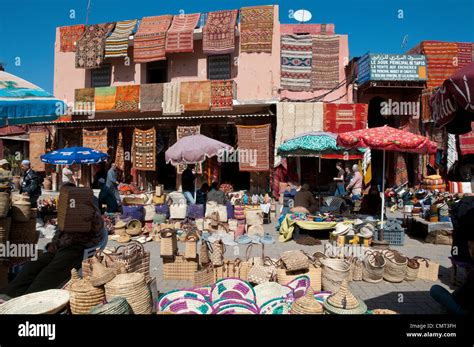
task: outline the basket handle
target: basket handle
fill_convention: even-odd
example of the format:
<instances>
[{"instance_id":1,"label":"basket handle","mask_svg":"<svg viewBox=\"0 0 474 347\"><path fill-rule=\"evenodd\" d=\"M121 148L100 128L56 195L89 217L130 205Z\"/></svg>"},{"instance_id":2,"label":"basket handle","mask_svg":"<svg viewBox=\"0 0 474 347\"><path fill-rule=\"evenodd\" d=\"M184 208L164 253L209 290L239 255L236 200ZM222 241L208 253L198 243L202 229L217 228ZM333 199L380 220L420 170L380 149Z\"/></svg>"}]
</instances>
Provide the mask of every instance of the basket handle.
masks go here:
<instances>
[{"instance_id":1,"label":"basket handle","mask_svg":"<svg viewBox=\"0 0 474 347\"><path fill-rule=\"evenodd\" d=\"M429 263L430 259L429 258L419 257L421 256L416 256L412 259L416 259L417 261L420 260L424 262L425 262L425 265L427 269L430 265Z\"/></svg>"}]
</instances>

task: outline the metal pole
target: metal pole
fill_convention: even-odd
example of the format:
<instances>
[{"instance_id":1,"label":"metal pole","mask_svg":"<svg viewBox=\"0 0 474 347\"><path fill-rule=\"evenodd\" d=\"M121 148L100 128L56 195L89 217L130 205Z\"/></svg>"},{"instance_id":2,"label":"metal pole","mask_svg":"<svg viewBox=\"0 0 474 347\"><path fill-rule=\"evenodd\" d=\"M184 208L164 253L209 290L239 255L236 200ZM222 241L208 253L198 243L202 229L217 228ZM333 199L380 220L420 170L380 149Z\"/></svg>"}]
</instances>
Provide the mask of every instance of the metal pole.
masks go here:
<instances>
[{"instance_id":1,"label":"metal pole","mask_svg":"<svg viewBox=\"0 0 474 347\"><path fill-rule=\"evenodd\" d=\"M380 242L384 240L384 221L385 201L385 160L386 152L387 151L383 150L383 157L382 184L382 198L381 217L381 228L379 238Z\"/></svg>"}]
</instances>

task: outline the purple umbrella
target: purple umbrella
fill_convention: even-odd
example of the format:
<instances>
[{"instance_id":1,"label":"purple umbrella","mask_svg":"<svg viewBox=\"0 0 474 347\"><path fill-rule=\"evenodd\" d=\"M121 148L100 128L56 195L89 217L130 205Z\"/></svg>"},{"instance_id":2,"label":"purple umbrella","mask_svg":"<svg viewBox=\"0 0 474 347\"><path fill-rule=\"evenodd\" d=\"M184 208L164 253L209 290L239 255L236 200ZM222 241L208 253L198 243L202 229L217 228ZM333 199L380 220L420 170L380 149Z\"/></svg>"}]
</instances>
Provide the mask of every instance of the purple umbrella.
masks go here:
<instances>
[{"instance_id":1,"label":"purple umbrella","mask_svg":"<svg viewBox=\"0 0 474 347\"><path fill-rule=\"evenodd\" d=\"M170 163L175 166L181 164L193 164L204 161L207 158L213 157L222 154L226 151L231 152L233 151L233 147L219 141L212 139L201 134L196 134L187 136L179 140L165 152L166 163Z\"/></svg>"}]
</instances>

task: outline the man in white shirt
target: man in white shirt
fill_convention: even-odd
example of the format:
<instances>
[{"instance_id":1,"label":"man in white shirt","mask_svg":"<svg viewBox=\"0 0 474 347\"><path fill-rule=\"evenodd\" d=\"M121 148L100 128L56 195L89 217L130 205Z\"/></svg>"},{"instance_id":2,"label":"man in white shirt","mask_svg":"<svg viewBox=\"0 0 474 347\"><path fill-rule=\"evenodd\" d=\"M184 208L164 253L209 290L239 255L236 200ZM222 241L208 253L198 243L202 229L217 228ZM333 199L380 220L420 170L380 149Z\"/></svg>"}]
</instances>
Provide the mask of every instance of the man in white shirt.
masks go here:
<instances>
[{"instance_id":1,"label":"man in white shirt","mask_svg":"<svg viewBox=\"0 0 474 347\"><path fill-rule=\"evenodd\" d=\"M71 170L69 165L65 165L63 169L62 170L62 182L63 184L70 183L76 184L75 180L73 176L73 171Z\"/></svg>"}]
</instances>

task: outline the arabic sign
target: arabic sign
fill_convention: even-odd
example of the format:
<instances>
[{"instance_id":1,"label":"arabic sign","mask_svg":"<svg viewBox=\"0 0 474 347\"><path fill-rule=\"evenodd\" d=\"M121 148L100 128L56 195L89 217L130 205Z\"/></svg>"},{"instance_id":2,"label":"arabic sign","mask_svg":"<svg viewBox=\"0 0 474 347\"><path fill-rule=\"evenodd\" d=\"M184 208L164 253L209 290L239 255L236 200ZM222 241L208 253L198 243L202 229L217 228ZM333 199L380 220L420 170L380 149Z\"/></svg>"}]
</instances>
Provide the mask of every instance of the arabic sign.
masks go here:
<instances>
[{"instance_id":1,"label":"arabic sign","mask_svg":"<svg viewBox=\"0 0 474 347\"><path fill-rule=\"evenodd\" d=\"M358 84L360 85L368 81L423 81L427 80L426 59L424 55L405 55L383 54L366 54L358 61Z\"/></svg>"}]
</instances>

